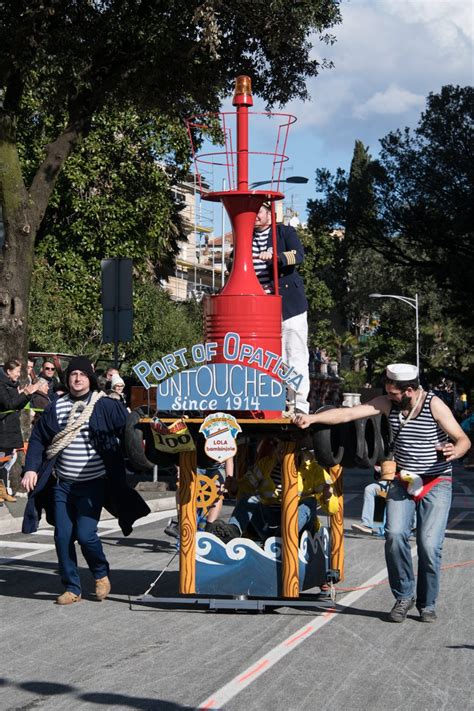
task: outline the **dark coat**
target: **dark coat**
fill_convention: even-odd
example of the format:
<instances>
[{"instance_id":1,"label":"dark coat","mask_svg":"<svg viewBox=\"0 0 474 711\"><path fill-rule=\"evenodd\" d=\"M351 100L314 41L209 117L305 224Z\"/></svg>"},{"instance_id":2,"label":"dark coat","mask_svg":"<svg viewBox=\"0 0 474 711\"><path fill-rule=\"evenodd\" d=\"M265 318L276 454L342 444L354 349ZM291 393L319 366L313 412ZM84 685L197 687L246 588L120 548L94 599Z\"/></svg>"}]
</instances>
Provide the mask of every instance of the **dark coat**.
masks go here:
<instances>
[{"instance_id":1,"label":"dark coat","mask_svg":"<svg viewBox=\"0 0 474 711\"><path fill-rule=\"evenodd\" d=\"M23 409L29 402L30 396L18 392L18 382L11 380L3 370L0 370L0 450L19 448L23 447L23 438L20 425L20 416L19 411Z\"/></svg>"},{"instance_id":2,"label":"dark coat","mask_svg":"<svg viewBox=\"0 0 474 711\"><path fill-rule=\"evenodd\" d=\"M92 444L103 460L106 472L106 491L104 508L117 518L124 535L129 535L136 520L151 513L149 507L138 493L127 485L125 465L120 443L124 430L127 413L126 408L118 401L103 396L96 404L89 420L89 436ZM37 530L42 511L44 508L47 522L54 526L54 510L52 492L55 480L52 476L55 459L47 460L46 451L56 433L60 431L56 413L55 401L47 407L34 429L29 441L25 464L25 471L34 471L38 473L38 483L29 496L24 514L22 532L31 533Z\"/></svg>"},{"instance_id":3,"label":"dark coat","mask_svg":"<svg viewBox=\"0 0 474 711\"><path fill-rule=\"evenodd\" d=\"M277 245L278 267L279 293L282 298L282 319L286 320L307 311L308 305L304 290L304 283L296 267L304 261L304 249L293 227L277 224ZM272 247L272 231L270 230L267 246L267 250Z\"/></svg>"}]
</instances>

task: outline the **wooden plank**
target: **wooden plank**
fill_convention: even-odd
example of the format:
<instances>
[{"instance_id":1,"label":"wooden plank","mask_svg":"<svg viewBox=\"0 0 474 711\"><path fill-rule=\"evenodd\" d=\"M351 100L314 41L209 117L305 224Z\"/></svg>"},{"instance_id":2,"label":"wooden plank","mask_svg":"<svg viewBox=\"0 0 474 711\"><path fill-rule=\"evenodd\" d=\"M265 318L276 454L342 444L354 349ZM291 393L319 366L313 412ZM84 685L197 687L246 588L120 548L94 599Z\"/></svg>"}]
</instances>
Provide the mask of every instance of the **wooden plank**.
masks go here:
<instances>
[{"instance_id":1,"label":"wooden plank","mask_svg":"<svg viewBox=\"0 0 474 711\"><path fill-rule=\"evenodd\" d=\"M196 473L196 452L180 452L180 465L179 488L180 511L179 515L180 531L179 572L179 594L195 594L195 555L197 526L196 511L197 478Z\"/></svg>"},{"instance_id":2,"label":"wooden plank","mask_svg":"<svg viewBox=\"0 0 474 711\"><path fill-rule=\"evenodd\" d=\"M333 487L335 495L338 497L339 505L338 512L330 517L331 539L331 569L339 569L340 577L340 581L344 580L344 510L343 487L343 469L341 465L337 465L330 468L330 473L334 483Z\"/></svg>"},{"instance_id":3,"label":"wooden plank","mask_svg":"<svg viewBox=\"0 0 474 711\"><path fill-rule=\"evenodd\" d=\"M299 597L298 537L298 480L295 462L295 442L286 442L282 464L282 493L281 516L282 540L282 593L283 597L295 598Z\"/></svg>"}]
</instances>

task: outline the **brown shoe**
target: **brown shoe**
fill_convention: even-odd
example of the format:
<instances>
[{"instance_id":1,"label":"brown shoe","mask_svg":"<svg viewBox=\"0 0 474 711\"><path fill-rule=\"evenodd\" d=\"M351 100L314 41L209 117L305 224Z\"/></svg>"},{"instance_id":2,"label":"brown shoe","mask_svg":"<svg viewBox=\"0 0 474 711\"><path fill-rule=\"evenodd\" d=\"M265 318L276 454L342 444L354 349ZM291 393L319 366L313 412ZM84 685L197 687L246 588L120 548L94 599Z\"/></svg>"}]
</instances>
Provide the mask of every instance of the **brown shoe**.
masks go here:
<instances>
[{"instance_id":1,"label":"brown shoe","mask_svg":"<svg viewBox=\"0 0 474 711\"><path fill-rule=\"evenodd\" d=\"M96 580L95 590L97 599L101 601L107 598L111 590L111 585L108 576Z\"/></svg>"},{"instance_id":2,"label":"brown shoe","mask_svg":"<svg viewBox=\"0 0 474 711\"><path fill-rule=\"evenodd\" d=\"M0 480L0 499L11 503L12 502L16 502L16 498L8 493L7 489L3 481Z\"/></svg>"},{"instance_id":3,"label":"brown shoe","mask_svg":"<svg viewBox=\"0 0 474 711\"><path fill-rule=\"evenodd\" d=\"M66 591L56 598L56 604L61 605L67 605L75 603L81 601L81 595L76 594L71 591Z\"/></svg>"}]
</instances>

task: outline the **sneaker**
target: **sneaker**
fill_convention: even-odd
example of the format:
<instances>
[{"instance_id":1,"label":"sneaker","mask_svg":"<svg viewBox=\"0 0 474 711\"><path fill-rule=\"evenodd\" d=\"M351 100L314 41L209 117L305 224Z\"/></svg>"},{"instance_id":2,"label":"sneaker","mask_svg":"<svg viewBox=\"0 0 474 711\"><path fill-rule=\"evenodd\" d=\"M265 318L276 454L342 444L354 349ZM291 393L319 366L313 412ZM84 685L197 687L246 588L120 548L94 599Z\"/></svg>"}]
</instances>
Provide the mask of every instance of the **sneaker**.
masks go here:
<instances>
[{"instance_id":1,"label":"sneaker","mask_svg":"<svg viewBox=\"0 0 474 711\"><path fill-rule=\"evenodd\" d=\"M167 526L165 527L164 532L167 535L174 538L179 538L179 525L177 520L170 519Z\"/></svg>"},{"instance_id":2,"label":"sneaker","mask_svg":"<svg viewBox=\"0 0 474 711\"><path fill-rule=\"evenodd\" d=\"M373 530L372 528L361 523L362 524L352 524L351 529L358 533L361 533L365 535L372 535L374 531Z\"/></svg>"},{"instance_id":3,"label":"sneaker","mask_svg":"<svg viewBox=\"0 0 474 711\"><path fill-rule=\"evenodd\" d=\"M56 599L55 603L59 605L69 605L81 601L81 595L78 595L72 592L67 590L59 596Z\"/></svg>"},{"instance_id":4,"label":"sneaker","mask_svg":"<svg viewBox=\"0 0 474 711\"><path fill-rule=\"evenodd\" d=\"M437 616L435 610L431 608L420 609L420 620L423 622L428 623L432 623L436 622L437 618Z\"/></svg>"},{"instance_id":5,"label":"sneaker","mask_svg":"<svg viewBox=\"0 0 474 711\"><path fill-rule=\"evenodd\" d=\"M95 591L97 599L101 601L105 600L109 594L111 590L111 585L108 577L106 576L100 579L96 579L95 584Z\"/></svg>"},{"instance_id":6,"label":"sneaker","mask_svg":"<svg viewBox=\"0 0 474 711\"><path fill-rule=\"evenodd\" d=\"M398 599L389 614L389 619L393 622L399 623L403 622L406 618L409 611L414 605L416 601L412 598L408 599Z\"/></svg>"},{"instance_id":7,"label":"sneaker","mask_svg":"<svg viewBox=\"0 0 474 711\"><path fill-rule=\"evenodd\" d=\"M206 532L211 533L221 540L226 543L236 538L241 537L241 532L238 526L218 520L211 523L206 524Z\"/></svg>"}]
</instances>

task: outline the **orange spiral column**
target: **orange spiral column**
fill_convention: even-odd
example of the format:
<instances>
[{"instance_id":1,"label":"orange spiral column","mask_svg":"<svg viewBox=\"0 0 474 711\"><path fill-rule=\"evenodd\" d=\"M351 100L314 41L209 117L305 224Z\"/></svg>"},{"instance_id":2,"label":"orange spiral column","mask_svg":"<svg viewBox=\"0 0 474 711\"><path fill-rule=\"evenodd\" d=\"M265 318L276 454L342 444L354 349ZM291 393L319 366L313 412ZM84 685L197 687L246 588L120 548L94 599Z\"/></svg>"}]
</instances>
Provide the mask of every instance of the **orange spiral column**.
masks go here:
<instances>
[{"instance_id":1,"label":"orange spiral column","mask_svg":"<svg viewBox=\"0 0 474 711\"><path fill-rule=\"evenodd\" d=\"M295 461L295 442L287 442L282 463L282 498L281 517L282 539L282 593L284 597L295 598L299 597L298 537L298 482Z\"/></svg>"},{"instance_id":2,"label":"orange spiral column","mask_svg":"<svg viewBox=\"0 0 474 711\"><path fill-rule=\"evenodd\" d=\"M180 505L180 539L179 562L179 593L184 594L195 594L195 557L197 522L196 513L197 478L196 473L196 452L180 452L180 479L179 483Z\"/></svg>"},{"instance_id":3,"label":"orange spiral column","mask_svg":"<svg viewBox=\"0 0 474 711\"><path fill-rule=\"evenodd\" d=\"M330 517L331 541L331 568L339 570L341 582L344 578L344 512L343 489L343 468L339 464L330 468L330 474L333 481L334 492L338 499L339 505L337 513Z\"/></svg>"}]
</instances>

